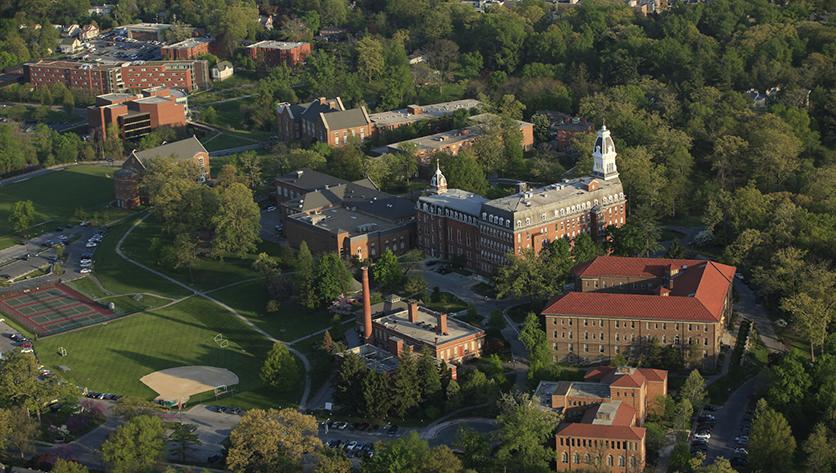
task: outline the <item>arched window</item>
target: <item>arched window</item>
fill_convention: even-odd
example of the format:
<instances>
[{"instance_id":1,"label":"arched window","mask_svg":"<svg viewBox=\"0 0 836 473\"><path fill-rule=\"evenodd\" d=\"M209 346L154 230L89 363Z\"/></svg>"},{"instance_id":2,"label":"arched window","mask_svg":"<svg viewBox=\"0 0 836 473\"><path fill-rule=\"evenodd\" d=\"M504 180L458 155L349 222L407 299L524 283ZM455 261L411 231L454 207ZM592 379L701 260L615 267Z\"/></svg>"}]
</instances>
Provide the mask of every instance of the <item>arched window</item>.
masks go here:
<instances>
[{"instance_id":1,"label":"arched window","mask_svg":"<svg viewBox=\"0 0 836 473\"><path fill-rule=\"evenodd\" d=\"M562 455L562 463L568 463L569 459L569 456L567 452L563 452Z\"/></svg>"},{"instance_id":2,"label":"arched window","mask_svg":"<svg viewBox=\"0 0 836 473\"><path fill-rule=\"evenodd\" d=\"M580 457L579 453L574 453L573 458L573 463L575 464L579 464L580 462Z\"/></svg>"},{"instance_id":3,"label":"arched window","mask_svg":"<svg viewBox=\"0 0 836 473\"><path fill-rule=\"evenodd\" d=\"M589 453L588 452L585 456L585 463L587 463L587 464L591 463L591 457Z\"/></svg>"},{"instance_id":4,"label":"arched window","mask_svg":"<svg viewBox=\"0 0 836 473\"><path fill-rule=\"evenodd\" d=\"M621 456L619 456L618 466L625 466L625 459L623 455Z\"/></svg>"},{"instance_id":5,"label":"arched window","mask_svg":"<svg viewBox=\"0 0 836 473\"><path fill-rule=\"evenodd\" d=\"M607 465L609 466L613 466L613 459L612 455L608 455L607 460Z\"/></svg>"}]
</instances>

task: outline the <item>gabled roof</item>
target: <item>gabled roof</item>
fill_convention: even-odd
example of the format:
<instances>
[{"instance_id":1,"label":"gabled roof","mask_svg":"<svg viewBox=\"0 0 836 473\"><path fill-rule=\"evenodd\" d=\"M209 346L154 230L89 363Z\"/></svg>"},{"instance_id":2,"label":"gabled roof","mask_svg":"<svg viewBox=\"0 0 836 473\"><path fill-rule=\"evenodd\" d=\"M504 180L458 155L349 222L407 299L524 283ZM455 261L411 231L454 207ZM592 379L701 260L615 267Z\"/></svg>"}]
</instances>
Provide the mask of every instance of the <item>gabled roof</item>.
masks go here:
<instances>
[{"instance_id":1,"label":"gabled roof","mask_svg":"<svg viewBox=\"0 0 836 473\"><path fill-rule=\"evenodd\" d=\"M668 259L664 258L635 258L600 256L591 262L576 268L575 273L578 277L627 276L654 278L665 278L673 270L672 287L668 296L598 292L570 292L552 302L542 313L548 315L566 315L653 320L663 320L705 322L715 322L720 320L728 292L737 268L707 260Z\"/></svg>"},{"instance_id":2,"label":"gabled roof","mask_svg":"<svg viewBox=\"0 0 836 473\"><path fill-rule=\"evenodd\" d=\"M630 440L641 441L645 436L646 430L641 427L617 425L604 425L577 423L570 423L558 429L557 435L562 436L567 436L591 438Z\"/></svg>"},{"instance_id":3,"label":"gabled roof","mask_svg":"<svg viewBox=\"0 0 836 473\"><path fill-rule=\"evenodd\" d=\"M142 151L135 151L132 153L140 163L144 166L146 161L158 158L172 158L178 161L186 161L190 160L197 154L202 152L206 153L207 151L200 141L194 136L186 139L165 144L157 147Z\"/></svg>"}]
</instances>

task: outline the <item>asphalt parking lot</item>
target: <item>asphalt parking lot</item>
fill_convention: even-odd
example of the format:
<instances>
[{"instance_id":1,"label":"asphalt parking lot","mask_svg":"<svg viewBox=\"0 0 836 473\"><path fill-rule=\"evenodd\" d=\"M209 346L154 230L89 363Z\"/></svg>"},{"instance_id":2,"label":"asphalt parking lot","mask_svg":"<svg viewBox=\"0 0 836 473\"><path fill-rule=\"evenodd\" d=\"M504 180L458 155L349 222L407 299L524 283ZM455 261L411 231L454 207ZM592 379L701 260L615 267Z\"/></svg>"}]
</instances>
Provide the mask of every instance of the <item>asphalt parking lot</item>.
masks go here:
<instances>
[{"instance_id":1,"label":"asphalt parking lot","mask_svg":"<svg viewBox=\"0 0 836 473\"><path fill-rule=\"evenodd\" d=\"M90 62L111 63L121 63L131 61L142 61L157 60L161 59L160 45L154 44L150 42L122 40L124 41L116 41L112 35L106 37L102 37L85 42L84 50L70 56L71 59Z\"/></svg>"},{"instance_id":2,"label":"asphalt parking lot","mask_svg":"<svg viewBox=\"0 0 836 473\"><path fill-rule=\"evenodd\" d=\"M0 319L0 358L2 358L2 354L11 351L15 346L14 342L5 334L15 333L19 332L15 329L14 329L5 323L4 319Z\"/></svg>"}]
</instances>

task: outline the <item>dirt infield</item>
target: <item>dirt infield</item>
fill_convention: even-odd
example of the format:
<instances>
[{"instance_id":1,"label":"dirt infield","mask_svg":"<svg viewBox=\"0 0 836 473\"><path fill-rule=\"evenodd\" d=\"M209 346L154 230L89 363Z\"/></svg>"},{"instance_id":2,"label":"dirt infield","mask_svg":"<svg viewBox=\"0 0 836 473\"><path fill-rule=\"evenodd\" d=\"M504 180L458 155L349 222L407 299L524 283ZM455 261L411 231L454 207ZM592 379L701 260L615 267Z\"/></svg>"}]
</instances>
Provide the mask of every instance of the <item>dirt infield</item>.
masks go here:
<instances>
[{"instance_id":1,"label":"dirt infield","mask_svg":"<svg viewBox=\"0 0 836 473\"><path fill-rule=\"evenodd\" d=\"M80 293L60 283L56 283L32 289L8 293L0 295L0 312L4 313L29 330L41 336L51 335L73 329L114 319L117 315Z\"/></svg>"},{"instance_id":2,"label":"dirt infield","mask_svg":"<svg viewBox=\"0 0 836 473\"><path fill-rule=\"evenodd\" d=\"M221 386L233 386L239 383L238 376L229 370L222 368L207 366L182 366L154 372L142 377L140 381L153 390L158 393L156 400L176 402L187 402L190 396L206 392Z\"/></svg>"}]
</instances>

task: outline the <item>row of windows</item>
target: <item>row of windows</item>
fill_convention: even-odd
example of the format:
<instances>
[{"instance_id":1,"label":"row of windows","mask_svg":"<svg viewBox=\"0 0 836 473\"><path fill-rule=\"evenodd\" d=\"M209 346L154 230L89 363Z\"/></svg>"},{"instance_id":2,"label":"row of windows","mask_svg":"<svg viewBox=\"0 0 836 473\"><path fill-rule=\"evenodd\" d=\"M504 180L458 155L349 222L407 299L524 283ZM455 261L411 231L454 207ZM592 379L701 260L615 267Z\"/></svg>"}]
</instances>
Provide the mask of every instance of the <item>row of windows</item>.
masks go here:
<instances>
[{"instance_id":1,"label":"row of windows","mask_svg":"<svg viewBox=\"0 0 836 473\"><path fill-rule=\"evenodd\" d=\"M596 326L604 327L605 323L604 319L580 319L584 327ZM648 330L657 329L667 330L668 326L668 322L646 322L644 327ZM614 320L614 328L636 328L636 321ZM709 332L709 324L689 324L687 326L687 330L692 332L699 331L701 326L704 332ZM563 326L573 326L573 318L560 318L560 324ZM673 329L680 330L680 323L672 323ZM554 317L552 321L553 326L558 326L558 318Z\"/></svg>"},{"instance_id":2,"label":"row of windows","mask_svg":"<svg viewBox=\"0 0 836 473\"><path fill-rule=\"evenodd\" d=\"M607 466L614 466L614 462L617 461L617 465L621 467L625 467L625 456L618 456L616 461L612 455L608 455L605 460ZM581 455L578 453L574 453L573 458L573 464L581 464ZM587 453L583 458L585 464L593 464L591 455ZM564 463L569 463L569 456L567 452L563 452L561 462ZM637 466L638 461L636 456L631 456L630 459L631 466Z\"/></svg>"},{"instance_id":3,"label":"row of windows","mask_svg":"<svg viewBox=\"0 0 836 473\"><path fill-rule=\"evenodd\" d=\"M592 439L569 437L558 437L558 442L560 446L582 447L593 448L599 448L632 451L639 451L639 444L636 442L617 440L601 439Z\"/></svg>"}]
</instances>

